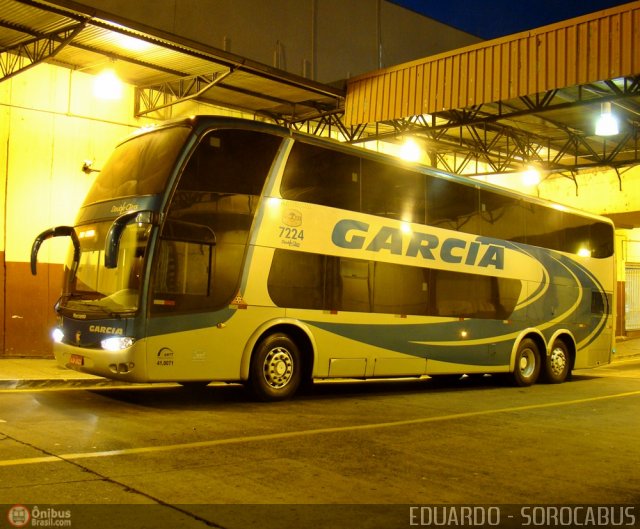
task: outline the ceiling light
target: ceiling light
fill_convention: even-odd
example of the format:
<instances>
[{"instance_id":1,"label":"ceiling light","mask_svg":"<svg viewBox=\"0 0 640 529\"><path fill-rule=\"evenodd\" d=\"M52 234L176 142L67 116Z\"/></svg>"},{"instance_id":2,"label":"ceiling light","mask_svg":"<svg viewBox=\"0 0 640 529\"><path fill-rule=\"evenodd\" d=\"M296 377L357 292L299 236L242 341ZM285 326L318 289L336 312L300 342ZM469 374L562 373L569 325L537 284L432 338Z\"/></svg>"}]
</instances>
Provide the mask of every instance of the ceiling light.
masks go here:
<instances>
[{"instance_id":1,"label":"ceiling light","mask_svg":"<svg viewBox=\"0 0 640 529\"><path fill-rule=\"evenodd\" d=\"M540 183L541 179L541 175L539 170L532 166L529 166L526 171L522 172L522 180L524 185L529 186L534 186Z\"/></svg>"},{"instance_id":2,"label":"ceiling light","mask_svg":"<svg viewBox=\"0 0 640 529\"><path fill-rule=\"evenodd\" d=\"M416 162L420 160L421 156L421 150L417 143L413 139L409 138L403 144L400 148L399 154L400 158L406 161L412 162Z\"/></svg>"},{"instance_id":3,"label":"ceiling light","mask_svg":"<svg viewBox=\"0 0 640 529\"><path fill-rule=\"evenodd\" d=\"M616 135L619 133L618 122L611 110L611 102L606 102L601 104L601 114L596 122L595 134L599 136L607 136Z\"/></svg>"},{"instance_id":4,"label":"ceiling light","mask_svg":"<svg viewBox=\"0 0 640 529\"><path fill-rule=\"evenodd\" d=\"M115 100L122 98L123 88L123 83L112 68L107 68L95 77L94 84L94 94L98 99Z\"/></svg>"}]
</instances>

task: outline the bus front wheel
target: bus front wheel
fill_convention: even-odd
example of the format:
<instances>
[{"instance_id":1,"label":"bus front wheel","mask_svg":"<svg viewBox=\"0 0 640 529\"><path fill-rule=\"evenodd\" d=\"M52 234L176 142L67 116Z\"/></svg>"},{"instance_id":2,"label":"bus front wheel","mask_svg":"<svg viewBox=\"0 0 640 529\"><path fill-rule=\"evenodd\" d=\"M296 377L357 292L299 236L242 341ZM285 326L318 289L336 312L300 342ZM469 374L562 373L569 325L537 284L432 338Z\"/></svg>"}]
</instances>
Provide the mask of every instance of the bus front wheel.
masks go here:
<instances>
[{"instance_id":1,"label":"bus front wheel","mask_svg":"<svg viewBox=\"0 0 640 529\"><path fill-rule=\"evenodd\" d=\"M292 397L300 385L302 369L301 355L296 343L283 333L274 333L261 340L257 346L252 357L250 369L249 385L258 399L265 401L283 400Z\"/></svg>"},{"instance_id":2,"label":"bus front wheel","mask_svg":"<svg viewBox=\"0 0 640 529\"><path fill-rule=\"evenodd\" d=\"M547 357L544 365L543 374L544 381L551 384L564 382L568 377L570 369L570 358L568 349L564 341L560 340L556 340L553 344L550 353Z\"/></svg>"},{"instance_id":3,"label":"bus front wheel","mask_svg":"<svg viewBox=\"0 0 640 529\"><path fill-rule=\"evenodd\" d=\"M526 338L519 345L515 358L515 365L513 375L513 381L515 385L520 387L529 386L535 383L539 375L541 366L541 356L537 345L532 339Z\"/></svg>"}]
</instances>

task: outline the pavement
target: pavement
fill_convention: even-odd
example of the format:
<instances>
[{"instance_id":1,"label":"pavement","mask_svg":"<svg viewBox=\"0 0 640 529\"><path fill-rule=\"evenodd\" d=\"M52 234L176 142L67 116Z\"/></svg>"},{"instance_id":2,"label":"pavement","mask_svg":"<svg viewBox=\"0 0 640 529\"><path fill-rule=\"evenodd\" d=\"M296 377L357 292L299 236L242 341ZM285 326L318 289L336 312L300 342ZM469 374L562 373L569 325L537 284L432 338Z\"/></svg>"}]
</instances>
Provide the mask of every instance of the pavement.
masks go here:
<instances>
[{"instance_id":1,"label":"pavement","mask_svg":"<svg viewBox=\"0 0 640 529\"><path fill-rule=\"evenodd\" d=\"M39 389L59 387L64 388L80 388L116 386L129 385L122 382L82 373L58 366L54 358L0 358L0 390L7 389Z\"/></svg>"},{"instance_id":2,"label":"pavement","mask_svg":"<svg viewBox=\"0 0 640 529\"><path fill-rule=\"evenodd\" d=\"M111 380L78 372L58 366L53 358L36 358L0 357L0 389L40 389L56 387L65 388L110 387L133 385L130 383ZM635 357L640 357L640 338L630 339L618 338L611 363L623 361Z\"/></svg>"}]
</instances>

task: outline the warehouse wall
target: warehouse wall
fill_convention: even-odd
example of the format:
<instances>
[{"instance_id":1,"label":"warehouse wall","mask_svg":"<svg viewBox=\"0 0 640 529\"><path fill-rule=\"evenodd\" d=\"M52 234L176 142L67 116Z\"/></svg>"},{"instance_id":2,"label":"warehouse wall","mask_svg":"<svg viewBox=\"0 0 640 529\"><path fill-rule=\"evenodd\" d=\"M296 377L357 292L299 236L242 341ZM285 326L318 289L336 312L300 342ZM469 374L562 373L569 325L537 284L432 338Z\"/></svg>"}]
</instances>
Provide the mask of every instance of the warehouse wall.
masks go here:
<instances>
[{"instance_id":1,"label":"warehouse wall","mask_svg":"<svg viewBox=\"0 0 640 529\"><path fill-rule=\"evenodd\" d=\"M53 306L60 292L62 269L68 241L63 239L52 239L43 244L39 257L38 276L31 276L29 268L30 248L35 236L48 227L72 223L78 208L93 179L80 170L84 159L95 159L98 167L119 139L139 125L133 119L133 94L118 102L98 101L92 97L92 77L60 67L41 65L0 84L0 140L2 147L0 157L0 187L3 197L0 236L0 258L3 263L4 302L2 306L1 350L8 356L42 356L50 353L48 333L54 321Z\"/></svg>"},{"instance_id":2,"label":"warehouse wall","mask_svg":"<svg viewBox=\"0 0 640 529\"><path fill-rule=\"evenodd\" d=\"M43 231L54 226L71 224L95 176L81 172L83 161L92 160L96 169L101 167L117 143L138 128L153 121L148 119L134 119L133 86L124 85L123 97L118 101L98 100L93 95L94 76L52 65L42 64L0 83L0 286L0 356L50 356L52 352L49 334L56 318L53 307L61 292L62 272L69 245L67 237L46 240L39 250L37 276L30 273L30 251L34 238ZM198 113L230 115L244 117L242 113L191 102L172 107L172 116L186 116Z\"/></svg>"},{"instance_id":3,"label":"warehouse wall","mask_svg":"<svg viewBox=\"0 0 640 529\"><path fill-rule=\"evenodd\" d=\"M272 66L325 83L329 83L372 70L405 62L479 42L479 38L405 9L385 0L189 0L155 0L151 10L147 1L133 2L129 0L80 0L79 3L173 34L209 45Z\"/></svg>"}]
</instances>

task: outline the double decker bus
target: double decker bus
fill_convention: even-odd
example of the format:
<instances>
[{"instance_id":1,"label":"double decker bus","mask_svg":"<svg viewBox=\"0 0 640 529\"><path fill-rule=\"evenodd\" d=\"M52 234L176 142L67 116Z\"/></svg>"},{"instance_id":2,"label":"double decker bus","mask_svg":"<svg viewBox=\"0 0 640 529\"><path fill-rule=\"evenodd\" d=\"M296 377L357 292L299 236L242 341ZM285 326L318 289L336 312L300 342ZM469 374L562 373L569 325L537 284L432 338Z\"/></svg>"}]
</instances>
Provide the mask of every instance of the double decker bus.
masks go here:
<instances>
[{"instance_id":1,"label":"double decker bus","mask_svg":"<svg viewBox=\"0 0 640 529\"><path fill-rule=\"evenodd\" d=\"M496 187L364 150L258 122L211 116L197 116L137 133L119 145L96 178L72 226L59 226L40 233L32 245L31 268L36 274L38 249L50 236L71 238L62 294L55 307L59 320L53 333L55 357L61 366L122 381L200 383L220 381L247 383L261 400L290 398L303 382L316 379L405 377L503 373L519 386L530 386L540 378L553 383L563 382L573 370L609 363L613 346L615 273L613 224L605 219Z\"/></svg>"}]
</instances>

